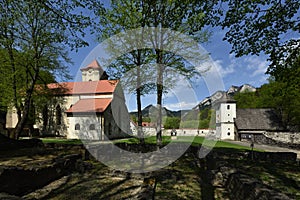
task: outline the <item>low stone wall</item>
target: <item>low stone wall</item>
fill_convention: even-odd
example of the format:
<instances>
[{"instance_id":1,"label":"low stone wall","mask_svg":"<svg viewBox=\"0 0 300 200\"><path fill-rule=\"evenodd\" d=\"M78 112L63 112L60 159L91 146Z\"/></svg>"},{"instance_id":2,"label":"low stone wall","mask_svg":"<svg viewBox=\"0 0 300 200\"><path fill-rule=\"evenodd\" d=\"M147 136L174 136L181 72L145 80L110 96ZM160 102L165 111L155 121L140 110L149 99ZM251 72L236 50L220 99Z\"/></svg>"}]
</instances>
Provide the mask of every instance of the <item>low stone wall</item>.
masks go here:
<instances>
[{"instance_id":1,"label":"low stone wall","mask_svg":"<svg viewBox=\"0 0 300 200\"><path fill-rule=\"evenodd\" d=\"M26 139L18 140L11 139L5 136L0 133L0 151L5 151L15 149L29 148L38 147L42 147L43 145L42 141L38 139L34 138L30 139Z\"/></svg>"},{"instance_id":2,"label":"low stone wall","mask_svg":"<svg viewBox=\"0 0 300 200\"><path fill-rule=\"evenodd\" d=\"M265 135L265 136L272 139L280 142L296 144L300 144L300 133L284 132L267 132L263 134Z\"/></svg>"},{"instance_id":3,"label":"low stone wall","mask_svg":"<svg viewBox=\"0 0 300 200\"><path fill-rule=\"evenodd\" d=\"M69 155L63 157L59 157L54 160L52 164L33 168L29 169L25 169L22 167L0 166L0 191L8 194L20 196L26 194L44 186L53 181L61 177L74 171L82 170L83 165L80 162L82 158L82 154L75 154Z\"/></svg>"},{"instance_id":4,"label":"low stone wall","mask_svg":"<svg viewBox=\"0 0 300 200\"><path fill-rule=\"evenodd\" d=\"M262 200L266 199L279 200L289 200L290 198L284 194L278 192L270 188L269 188L261 182L254 178L245 174L239 173L234 173L229 176L229 177L226 184L226 187L231 200L246 200L244 199L253 200Z\"/></svg>"},{"instance_id":5,"label":"low stone wall","mask_svg":"<svg viewBox=\"0 0 300 200\"><path fill-rule=\"evenodd\" d=\"M298 143L298 137L300 137L300 132L299 135L298 135L290 133L292 135L289 135L289 133L264 133L266 134L255 135L255 139L254 137L255 143L262 144L277 146L287 148L295 149L299 150L300 148L300 143ZM290 142L293 140L290 138L294 138L296 139L292 141L294 142ZM289 138L291 139L288 139Z\"/></svg>"},{"instance_id":6,"label":"low stone wall","mask_svg":"<svg viewBox=\"0 0 300 200\"><path fill-rule=\"evenodd\" d=\"M211 151L205 158L199 159L200 167L205 170L205 174L210 178L207 179L211 182L209 184L217 190L221 188L225 189L226 193L230 199L235 200L263 200L267 199L282 200L292 199L288 197L288 196L273 189L264 184L259 180L249 175L243 173L238 169L232 166L226 161L221 159L222 157L226 157L247 158L251 159L251 152L231 153L222 153ZM294 162L296 159L294 153L268 152L255 152L254 159L268 161L276 160L276 162Z\"/></svg>"}]
</instances>

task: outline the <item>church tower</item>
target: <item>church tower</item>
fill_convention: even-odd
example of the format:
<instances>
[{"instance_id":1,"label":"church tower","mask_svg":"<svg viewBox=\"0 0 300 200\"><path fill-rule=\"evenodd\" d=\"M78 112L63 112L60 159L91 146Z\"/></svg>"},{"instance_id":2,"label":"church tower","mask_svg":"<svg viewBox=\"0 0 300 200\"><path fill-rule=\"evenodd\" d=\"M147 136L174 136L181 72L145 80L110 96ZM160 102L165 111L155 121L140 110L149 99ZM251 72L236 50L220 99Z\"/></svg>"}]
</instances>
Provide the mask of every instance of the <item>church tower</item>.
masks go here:
<instances>
[{"instance_id":1,"label":"church tower","mask_svg":"<svg viewBox=\"0 0 300 200\"><path fill-rule=\"evenodd\" d=\"M88 81L92 81L107 80L108 78L107 74L106 73L102 68L97 61L98 60L93 60L92 62L85 67L81 69L82 75L82 80L83 82Z\"/></svg>"},{"instance_id":2,"label":"church tower","mask_svg":"<svg viewBox=\"0 0 300 200\"><path fill-rule=\"evenodd\" d=\"M226 94L224 95L227 97L220 99L220 100L216 102L215 106L216 110L216 134L218 139L225 140L235 140L235 128L234 123L236 116L236 104L235 100L228 98Z\"/></svg>"}]
</instances>

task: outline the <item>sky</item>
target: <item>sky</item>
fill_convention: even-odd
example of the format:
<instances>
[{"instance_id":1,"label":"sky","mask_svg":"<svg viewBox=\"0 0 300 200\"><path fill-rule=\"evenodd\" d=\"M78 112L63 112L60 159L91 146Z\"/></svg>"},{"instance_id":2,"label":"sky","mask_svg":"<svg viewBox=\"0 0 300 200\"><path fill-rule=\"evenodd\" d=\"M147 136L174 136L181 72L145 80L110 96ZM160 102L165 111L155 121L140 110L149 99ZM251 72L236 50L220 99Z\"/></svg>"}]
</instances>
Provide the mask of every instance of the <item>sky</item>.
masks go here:
<instances>
[{"instance_id":1,"label":"sky","mask_svg":"<svg viewBox=\"0 0 300 200\"><path fill-rule=\"evenodd\" d=\"M188 82L181 77L178 77L178 84L169 93L164 95L163 106L171 110L179 110L190 109L196 106L201 100L219 90L227 90L231 85L240 86L244 84L249 84L255 87L259 87L266 82L268 77L265 73L269 64L265 55L257 56L245 56L237 58L232 54L230 54L231 46L228 42L222 40L226 31L214 27L212 36L207 43L201 45L210 55L210 63L214 67L209 71L211 78L209 78L204 74L202 78L191 81L193 82ZM70 72L73 78L74 79L69 81L78 81L78 77L80 76L80 68L84 67L87 64L83 61L91 55L92 50L98 46L99 46L99 42L95 41L92 37L87 38L90 45L80 49L76 52L71 52L70 57L74 63L70 68ZM125 92L127 106L129 111L133 111L136 110L136 106L135 95L127 92ZM142 108L143 108L150 104L156 105L156 94L148 95L142 98Z\"/></svg>"}]
</instances>

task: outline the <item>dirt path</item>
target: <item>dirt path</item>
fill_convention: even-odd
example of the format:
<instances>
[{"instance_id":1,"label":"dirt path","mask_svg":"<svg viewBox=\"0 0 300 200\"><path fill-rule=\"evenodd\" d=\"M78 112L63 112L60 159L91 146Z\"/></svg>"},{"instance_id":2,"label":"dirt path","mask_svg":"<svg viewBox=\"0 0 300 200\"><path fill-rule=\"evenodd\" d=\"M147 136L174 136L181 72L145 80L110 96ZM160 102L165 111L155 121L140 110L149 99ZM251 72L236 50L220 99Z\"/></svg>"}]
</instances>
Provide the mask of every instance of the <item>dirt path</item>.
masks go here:
<instances>
[{"instance_id":1,"label":"dirt path","mask_svg":"<svg viewBox=\"0 0 300 200\"><path fill-rule=\"evenodd\" d=\"M263 150L269 152L292 152L297 153L297 159L300 159L300 150L291 149L287 148L280 147L268 145L258 144L254 144L254 148ZM250 145L250 143L249 142L235 141L225 141L227 142L240 145L242 146L246 146L249 147Z\"/></svg>"}]
</instances>

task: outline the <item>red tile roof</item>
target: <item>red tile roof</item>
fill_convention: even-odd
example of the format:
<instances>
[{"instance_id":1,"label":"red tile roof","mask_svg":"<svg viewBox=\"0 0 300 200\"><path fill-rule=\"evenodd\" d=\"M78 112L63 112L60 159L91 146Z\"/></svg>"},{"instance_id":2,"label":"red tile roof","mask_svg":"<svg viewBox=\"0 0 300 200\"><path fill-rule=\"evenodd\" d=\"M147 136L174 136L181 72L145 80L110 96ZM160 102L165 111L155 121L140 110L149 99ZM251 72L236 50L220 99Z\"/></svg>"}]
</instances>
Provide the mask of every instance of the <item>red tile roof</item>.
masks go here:
<instances>
[{"instance_id":1,"label":"red tile roof","mask_svg":"<svg viewBox=\"0 0 300 200\"><path fill-rule=\"evenodd\" d=\"M90 69L101 69L102 71L102 69L97 61L98 60L93 60L92 62L83 68L79 69L82 71L84 71Z\"/></svg>"},{"instance_id":2,"label":"red tile roof","mask_svg":"<svg viewBox=\"0 0 300 200\"><path fill-rule=\"evenodd\" d=\"M90 112L97 113L101 113L105 111L106 109L110 104L112 100L112 98L100 98L98 99L82 99L77 102L70 108L65 112L68 113L92 113Z\"/></svg>"},{"instance_id":3,"label":"red tile roof","mask_svg":"<svg viewBox=\"0 0 300 200\"><path fill-rule=\"evenodd\" d=\"M56 93L60 95L64 95L85 94L99 94L112 93L114 92L116 87L119 82L118 80L101 80L97 81L77 82L52 83L48 84L48 88L53 90L57 90Z\"/></svg>"}]
</instances>

